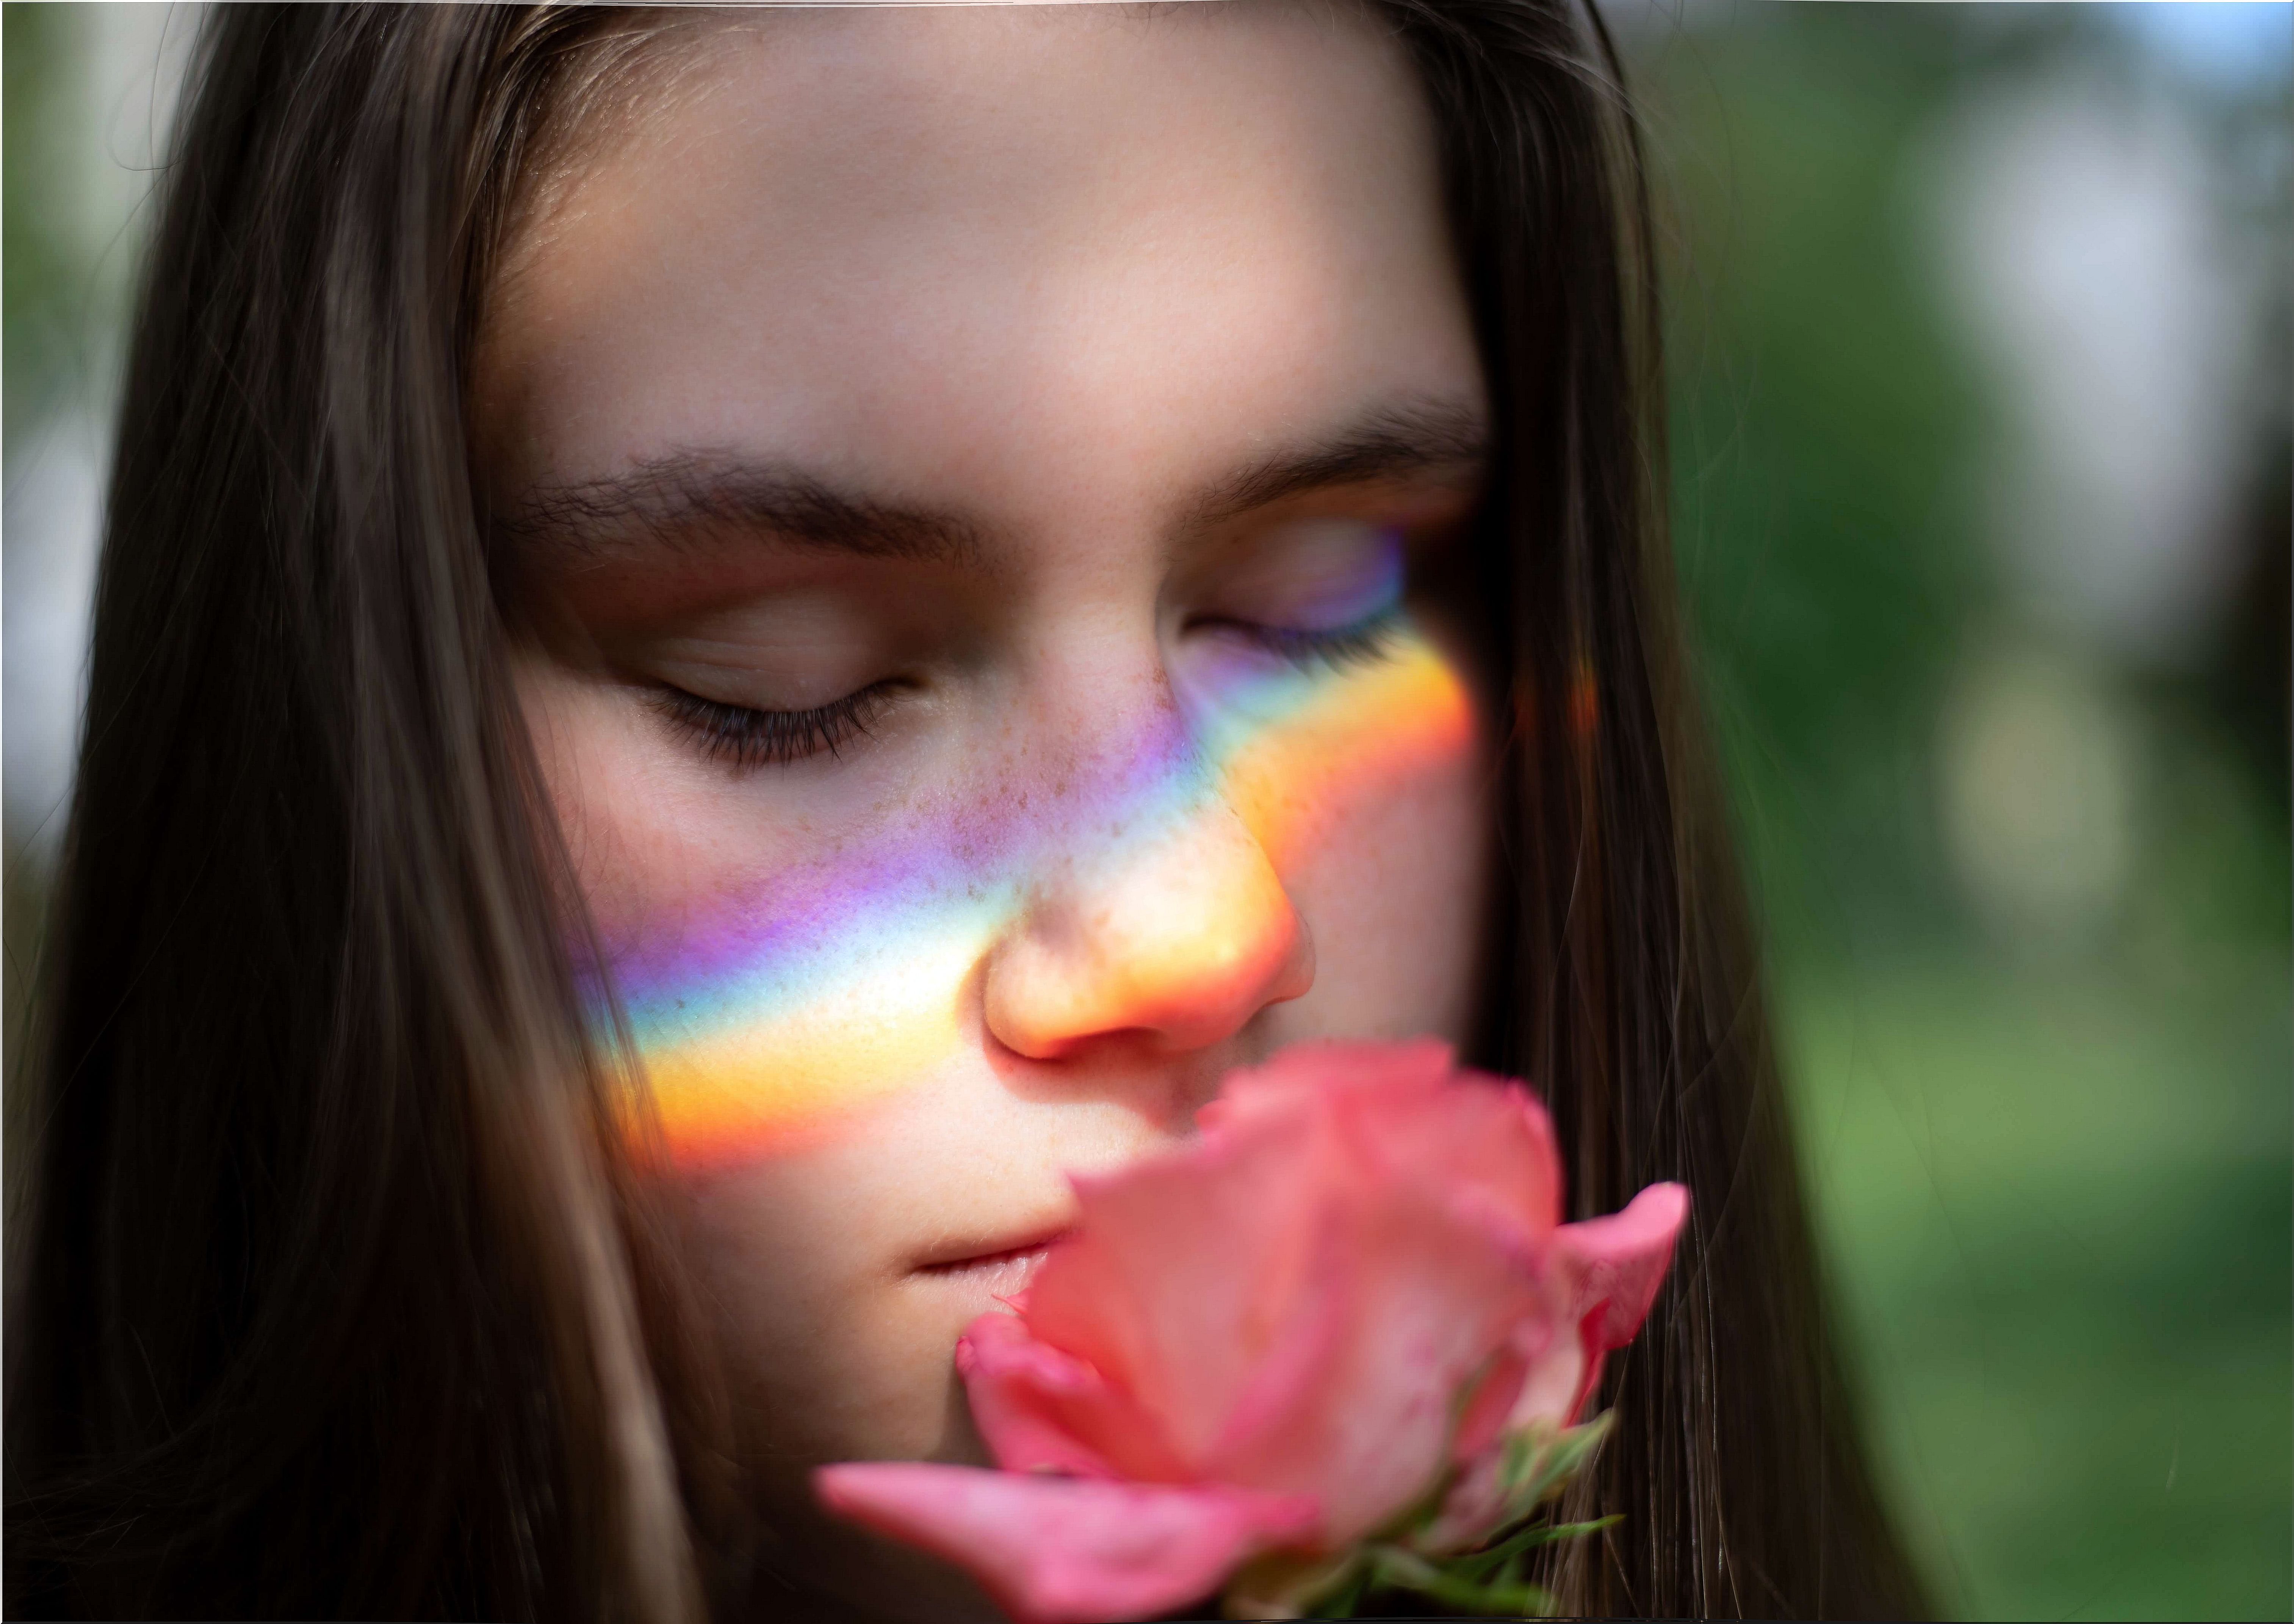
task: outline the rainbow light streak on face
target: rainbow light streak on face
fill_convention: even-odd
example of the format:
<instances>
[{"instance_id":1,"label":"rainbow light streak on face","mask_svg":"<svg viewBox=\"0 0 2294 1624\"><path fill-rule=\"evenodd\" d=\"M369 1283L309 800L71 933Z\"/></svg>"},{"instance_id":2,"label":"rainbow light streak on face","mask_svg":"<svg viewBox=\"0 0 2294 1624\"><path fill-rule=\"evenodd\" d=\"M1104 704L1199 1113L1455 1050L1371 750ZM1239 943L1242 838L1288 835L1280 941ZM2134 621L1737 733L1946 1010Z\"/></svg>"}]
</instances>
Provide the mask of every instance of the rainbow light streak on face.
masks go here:
<instances>
[{"instance_id":1,"label":"rainbow light streak on face","mask_svg":"<svg viewBox=\"0 0 2294 1624\"><path fill-rule=\"evenodd\" d=\"M1143 748L1085 808L1068 800L1047 817L1014 808L990 831L907 830L863 857L842 853L833 865L778 877L673 945L618 958L613 972L648 1083L662 1144L676 1165L690 1170L728 1166L815 1137L861 1106L928 1076L956 1055L977 1021L979 970L1021 912L1031 871L1059 855L1067 833L1086 822L1122 827L1121 844L1146 848L1217 797L1230 806L1281 875L1308 846L1329 809L1469 750L1476 723L1461 677L1406 621L1379 659L1339 669L1257 677L1196 735ZM1215 921L1190 939L1217 940Z\"/></svg>"}]
</instances>

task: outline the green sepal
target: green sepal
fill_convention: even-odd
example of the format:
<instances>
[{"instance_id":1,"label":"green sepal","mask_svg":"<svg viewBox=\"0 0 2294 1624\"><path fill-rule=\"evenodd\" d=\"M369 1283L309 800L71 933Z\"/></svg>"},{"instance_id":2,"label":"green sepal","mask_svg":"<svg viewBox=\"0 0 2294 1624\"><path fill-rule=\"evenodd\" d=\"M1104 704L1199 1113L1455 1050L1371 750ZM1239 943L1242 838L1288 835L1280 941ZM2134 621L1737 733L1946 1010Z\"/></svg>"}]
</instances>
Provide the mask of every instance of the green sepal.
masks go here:
<instances>
[{"instance_id":1,"label":"green sepal","mask_svg":"<svg viewBox=\"0 0 2294 1624\"><path fill-rule=\"evenodd\" d=\"M1607 1411L1579 1426L1552 1431L1542 1426L1518 1432L1505 1440L1500 1478L1504 1486L1506 1513L1500 1525L1513 1523L1533 1513L1542 1504L1560 1491L1596 1451L1612 1427L1614 1412Z\"/></svg>"},{"instance_id":2,"label":"green sepal","mask_svg":"<svg viewBox=\"0 0 2294 1624\"><path fill-rule=\"evenodd\" d=\"M1444 1561L1440 1566L1470 1579L1479 1579L1493 1568L1501 1568L1534 1547L1565 1539L1585 1537L1623 1521L1621 1514L1613 1514L1594 1520L1566 1524L1541 1524L1521 1529L1494 1546Z\"/></svg>"},{"instance_id":3,"label":"green sepal","mask_svg":"<svg viewBox=\"0 0 2294 1624\"><path fill-rule=\"evenodd\" d=\"M1521 1577L1527 1553L1539 1546L1593 1534L1623 1520L1614 1515L1592 1521L1560 1525L1544 1524L1518 1530L1496 1545L1468 1555L1434 1562L1400 1547L1381 1542L1362 1545L1348 1560L1315 1576L1322 1583L1291 1591L1298 1616L1323 1619L1353 1619L1372 1591L1387 1590L1421 1596L1453 1612L1477 1616L1528 1618L1551 1616L1558 1604L1550 1592Z\"/></svg>"},{"instance_id":4,"label":"green sepal","mask_svg":"<svg viewBox=\"0 0 2294 1624\"><path fill-rule=\"evenodd\" d=\"M1523 1582L1495 1584L1475 1582L1395 1547L1383 1547L1373 1551L1371 1568L1375 1581L1388 1587L1420 1596L1461 1612L1481 1616L1545 1617L1555 1612L1555 1599L1541 1587Z\"/></svg>"}]
</instances>

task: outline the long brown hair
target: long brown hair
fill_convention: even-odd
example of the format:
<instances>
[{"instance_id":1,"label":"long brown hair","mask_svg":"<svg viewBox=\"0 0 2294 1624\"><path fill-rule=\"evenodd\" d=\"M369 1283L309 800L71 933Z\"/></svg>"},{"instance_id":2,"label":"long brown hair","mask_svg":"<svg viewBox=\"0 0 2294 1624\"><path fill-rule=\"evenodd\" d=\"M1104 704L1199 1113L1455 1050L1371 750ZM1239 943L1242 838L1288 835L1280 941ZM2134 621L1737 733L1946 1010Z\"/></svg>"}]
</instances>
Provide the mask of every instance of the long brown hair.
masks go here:
<instances>
[{"instance_id":1,"label":"long brown hair","mask_svg":"<svg viewBox=\"0 0 2294 1624\"><path fill-rule=\"evenodd\" d=\"M208 20L141 301L110 491L84 743L40 1003L33 1183L9 1316L9 1602L15 1616L687 1617L755 1596L772 1549L744 1521L707 1365L640 1192L616 1158L606 1064L588 1040L563 945L564 866L501 665L501 617L467 459L462 378L492 253L544 121L653 25L581 7L219 6ZM1578 1611L1656 1615L1908 1616L1922 1600L1870 1483L1833 1352L1740 897L1686 684L1665 543L1649 211L1613 49L1571 0L1386 0L1434 105L1501 438L1474 569L1511 707L1500 808L1506 885L1478 1059L1550 1090L1582 1213L1610 1210L1651 1179L1682 1179L1699 1203L1665 1297L1609 1383L1622 1426L1584 1500L1627 1520L1550 1574Z\"/></svg>"}]
</instances>

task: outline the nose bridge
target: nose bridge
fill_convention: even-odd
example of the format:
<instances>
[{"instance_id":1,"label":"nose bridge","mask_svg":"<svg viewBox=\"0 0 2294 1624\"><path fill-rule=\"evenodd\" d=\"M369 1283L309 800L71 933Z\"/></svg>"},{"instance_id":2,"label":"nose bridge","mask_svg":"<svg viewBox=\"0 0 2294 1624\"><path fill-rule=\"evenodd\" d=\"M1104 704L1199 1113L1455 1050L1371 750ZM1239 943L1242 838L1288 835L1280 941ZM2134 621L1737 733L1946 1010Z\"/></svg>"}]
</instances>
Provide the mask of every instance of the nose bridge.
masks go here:
<instances>
[{"instance_id":1,"label":"nose bridge","mask_svg":"<svg viewBox=\"0 0 2294 1624\"><path fill-rule=\"evenodd\" d=\"M1135 710L1127 726L1095 728L1101 746L1076 760L1052 799L1024 908L990 960L985 988L987 1024L1003 1043L1030 1058L1055 1059L1097 1037L1119 1033L1141 1036L1159 1052L1200 1048L1228 1037L1269 1003L1301 995L1312 982L1312 945L1270 857L1230 801L1158 671L1153 703Z\"/></svg>"}]
</instances>

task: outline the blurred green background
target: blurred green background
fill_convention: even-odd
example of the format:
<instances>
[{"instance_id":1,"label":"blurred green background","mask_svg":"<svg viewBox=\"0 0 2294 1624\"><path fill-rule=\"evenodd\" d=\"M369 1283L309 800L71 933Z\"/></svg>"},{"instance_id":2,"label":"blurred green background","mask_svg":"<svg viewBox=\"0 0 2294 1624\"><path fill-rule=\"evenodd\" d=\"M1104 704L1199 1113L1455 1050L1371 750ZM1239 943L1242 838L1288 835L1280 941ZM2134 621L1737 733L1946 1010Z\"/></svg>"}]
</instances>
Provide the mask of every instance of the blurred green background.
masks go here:
<instances>
[{"instance_id":1,"label":"blurred green background","mask_svg":"<svg viewBox=\"0 0 2294 1624\"><path fill-rule=\"evenodd\" d=\"M1620 14L1669 213L1678 545L1766 930L1804 1150L1893 1496L1948 1608L1983 1618L2287 1618L2294 1610L2294 1009L2290 1003L2288 796L2289 308L2294 7L1715 4Z\"/></svg>"},{"instance_id":2,"label":"blurred green background","mask_svg":"<svg viewBox=\"0 0 2294 1624\"><path fill-rule=\"evenodd\" d=\"M2290 945L2288 656L2294 9L2285 4L1915 5L1635 2L1608 8L1645 106L1669 257L1679 554L1767 939L1808 1165L1892 1496L1949 1612L1981 1618L2289 1618L2294 1601L2294 959ZM68 773L124 292L148 215L142 205L196 7L5 4L5 806L8 996L12 1035Z\"/></svg>"}]
</instances>

